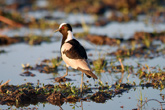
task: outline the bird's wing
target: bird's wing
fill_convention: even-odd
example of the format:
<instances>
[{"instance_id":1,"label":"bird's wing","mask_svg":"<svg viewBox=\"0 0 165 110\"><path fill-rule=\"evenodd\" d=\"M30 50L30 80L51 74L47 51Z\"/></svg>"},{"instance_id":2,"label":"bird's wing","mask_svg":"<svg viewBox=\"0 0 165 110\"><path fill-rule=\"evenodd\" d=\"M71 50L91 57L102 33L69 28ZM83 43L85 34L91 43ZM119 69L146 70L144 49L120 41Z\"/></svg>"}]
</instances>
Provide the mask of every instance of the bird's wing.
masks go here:
<instances>
[{"instance_id":1,"label":"bird's wing","mask_svg":"<svg viewBox=\"0 0 165 110\"><path fill-rule=\"evenodd\" d=\"M85 50L83 46L75 39L73 39L71 40L65 43L67 43L71 45L70 48L67 49L66 47L66 50L64 46L64 50L61 52L64 54L69 58L72 59L87 59L87 55Z\"/></svg>"},{"instance_id":2,"label":"bird's wing","mask_svg":"<svg viewBox=\"0 0 165 110\"><path fill-rule=\"evenodd\" d=\"M90 67L87 61L87 55L85 49L83 47L77 40L73 39L63 44L61 48L61 52L63 60L64 60L67 65L73 67L71 68L77 69L78 67L86 70L90 70Z\"/></svg>"},{"instance_id":3,"label":"bird's wing","mask_svg":"<svg viewBox=\"0 0 165 110\"><path fill-rule=\"evenodd\" d=\"M67 66L71 66L72 68L77 69L81 71L87 75L89 77L94 77L92 78L97 79L97 76L96 75L92 73L90 66L88 62L87 55L85 49L83 47L78 41L74 40L71 40L63 44L62 49L61 47L61 52L63 60L64 60L67 65Z\"/></svg>"}]
</instances>

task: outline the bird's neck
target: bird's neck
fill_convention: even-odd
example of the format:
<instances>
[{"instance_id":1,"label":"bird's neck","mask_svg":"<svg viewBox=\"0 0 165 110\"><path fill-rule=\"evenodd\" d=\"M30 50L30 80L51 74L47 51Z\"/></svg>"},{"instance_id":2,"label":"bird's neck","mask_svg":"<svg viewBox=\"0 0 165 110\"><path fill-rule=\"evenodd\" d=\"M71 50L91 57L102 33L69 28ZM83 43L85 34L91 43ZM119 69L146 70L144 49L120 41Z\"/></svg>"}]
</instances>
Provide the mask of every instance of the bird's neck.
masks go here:
<instances>
[{"instance_id":1,"label":"bird's neck","mask_svg":"<svg viewBox=\"0 0 165 110\"><path fill-rule=\"evenodd\" d=\"M73 38L73 33L70 31L68 31L67 37L65 41L66 42L73 39L74 37Z\"/></svg>"},{"instance_id":2,"label":"bird's neck","mask_svg":"<svg viewBox=\"0 0 165 110\"><path fill-rule=\"evenodd\" d=\"M64 35L63 33L63 35L61 47L65 42L69 42L67 41L74 39L73 33L71 31L67 31L67 34Z\"/></svg>"}]
</instances>

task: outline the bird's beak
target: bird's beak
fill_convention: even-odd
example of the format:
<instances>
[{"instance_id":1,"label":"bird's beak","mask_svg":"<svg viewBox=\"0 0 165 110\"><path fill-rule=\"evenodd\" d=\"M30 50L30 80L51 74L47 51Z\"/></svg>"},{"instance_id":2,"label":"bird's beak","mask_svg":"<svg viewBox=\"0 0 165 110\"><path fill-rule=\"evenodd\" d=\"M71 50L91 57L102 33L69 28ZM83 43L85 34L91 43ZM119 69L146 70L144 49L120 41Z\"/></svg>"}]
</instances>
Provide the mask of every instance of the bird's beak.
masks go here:
<instances>
[{"instance_id":1,"label":"bird's beak","mask_svg":"<svg viewBox=\"0 0 165 110\"><path fill-rule=\"evenodd\" d=\"M58 29L54 31L54 33L59 31L61 29Z\"/></svg>"},{"instance_id":2,"label":"bird's beak","mask_svg":"<svg viewBox=\"0 0 165 110\"><path fill-rule=\"evenodd\" d=\"M54 33L60 30L61 29L57 29L57 30L54 31L53 29L50 36L52 37Z\"/></svg>"}]
</instances>

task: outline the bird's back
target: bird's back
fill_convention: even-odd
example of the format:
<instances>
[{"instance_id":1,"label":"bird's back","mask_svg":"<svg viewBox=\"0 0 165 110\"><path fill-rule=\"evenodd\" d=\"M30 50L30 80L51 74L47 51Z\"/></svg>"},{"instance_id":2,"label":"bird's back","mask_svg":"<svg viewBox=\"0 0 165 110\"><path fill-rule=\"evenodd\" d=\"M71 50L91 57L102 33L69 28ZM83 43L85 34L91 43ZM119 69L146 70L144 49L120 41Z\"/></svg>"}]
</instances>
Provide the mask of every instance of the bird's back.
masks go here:
<instances>
[{"instance_id":1,"label":"bird's back","mask_svg":"<svg viewBox=\"0 0 165 110\"><path fill-rule=\"evenodd\" d=\"M86 52L84 48L76 39L71 39L73 40L70 40L64 43L61 48L61 54L63 59L67 65L67 66L71 66L72 68L77 69L81 71L87 75L89 77L94 77L92 78L97 79L96 75L93 74L91 70L90 65L89 65Z\"/></svg>"}]
</instances>

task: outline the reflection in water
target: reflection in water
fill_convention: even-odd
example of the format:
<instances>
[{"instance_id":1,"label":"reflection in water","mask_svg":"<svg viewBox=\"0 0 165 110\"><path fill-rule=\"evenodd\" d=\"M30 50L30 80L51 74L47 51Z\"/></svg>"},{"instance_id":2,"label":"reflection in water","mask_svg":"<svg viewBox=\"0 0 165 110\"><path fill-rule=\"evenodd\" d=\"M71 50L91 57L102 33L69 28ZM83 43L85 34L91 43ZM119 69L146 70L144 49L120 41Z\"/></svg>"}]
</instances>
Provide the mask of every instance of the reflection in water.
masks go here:
<instances>
[{"instance_id":1,"label":"reflection in water","mask_svg":"<svg viewBox=\"0 0 165 110\"><path fill-rule=\"evenodd\" d=\"M83 101L81 101L81 106L82 110L83 110Z\"/></svg>"},{"instance_id":2,"label":"reflection in water","mask_svg":"<svg viewBox=\"0 0 165 110\"><path fill-rule=\"evenodd\" d=\"M124 72L121 72L121 77L118 82L121 83L122 83L124 76Z\"/></svg>"}]
</instances>

